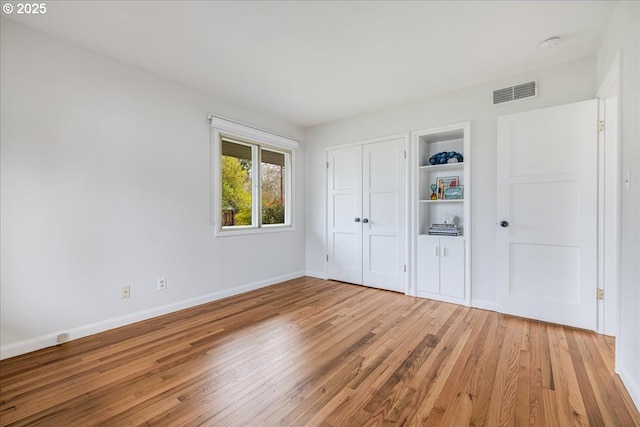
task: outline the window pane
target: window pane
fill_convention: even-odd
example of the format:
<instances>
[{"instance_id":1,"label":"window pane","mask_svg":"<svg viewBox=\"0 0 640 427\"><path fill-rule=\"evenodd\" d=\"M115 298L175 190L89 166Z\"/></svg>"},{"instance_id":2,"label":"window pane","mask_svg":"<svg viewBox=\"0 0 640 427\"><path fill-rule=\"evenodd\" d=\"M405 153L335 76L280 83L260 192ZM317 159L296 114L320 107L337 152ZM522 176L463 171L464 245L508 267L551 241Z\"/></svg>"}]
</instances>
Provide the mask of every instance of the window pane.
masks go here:
<instances>
[{"instance_id":1,"label":"window pane","mask_svg":"<svg viewBox=\"0 0 640 427\"><path fill-rule=\"evenodd\" d=\"M261 149L261 174L262 196L262 224L285 224L285 197L286 189L285 154L268 150Z\"/></svg>"},{"instance_id":2,"label":"window pane","mask_svg":"<svg viewBox=\"0 0 640 427\"><path fill-rule=\"evenodd\" d=\"M251 178L252 160L251 147L246 145L231 142L222 140L222 147L221 165L222 185L222 226L252 225L252 182Z\"/></svg>"}]
</instances>

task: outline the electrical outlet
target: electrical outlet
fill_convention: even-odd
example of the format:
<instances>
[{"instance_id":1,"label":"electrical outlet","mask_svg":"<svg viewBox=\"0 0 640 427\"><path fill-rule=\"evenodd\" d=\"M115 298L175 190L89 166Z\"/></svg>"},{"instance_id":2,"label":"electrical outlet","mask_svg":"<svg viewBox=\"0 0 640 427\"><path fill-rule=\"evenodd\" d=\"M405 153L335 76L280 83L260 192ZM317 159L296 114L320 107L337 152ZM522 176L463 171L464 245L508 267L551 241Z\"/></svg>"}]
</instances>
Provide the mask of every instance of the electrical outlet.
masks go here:
<instances>
[{"instance_id":1,"label":"electrical outlet","mask_svg":"<svg viewBox=\"0 0 640 427\"><path fill-rule=\"evenodd\" d=\"M121 290L121 299L129 298L131 289L130 285L126 285L128 286L123 286Z\"/></svg>"},{"instance_id":2,"label":"electrical outlet","mask_svg":"<svg viewBox=\"0 0 640 427\"><path fill-rule=\"evenodd\" d=\"M159 278L157 282L157 288L159 291L162 290L166 290L167 286L166 278L164 277L160 278Z\"/></svg>"}]
</instances>

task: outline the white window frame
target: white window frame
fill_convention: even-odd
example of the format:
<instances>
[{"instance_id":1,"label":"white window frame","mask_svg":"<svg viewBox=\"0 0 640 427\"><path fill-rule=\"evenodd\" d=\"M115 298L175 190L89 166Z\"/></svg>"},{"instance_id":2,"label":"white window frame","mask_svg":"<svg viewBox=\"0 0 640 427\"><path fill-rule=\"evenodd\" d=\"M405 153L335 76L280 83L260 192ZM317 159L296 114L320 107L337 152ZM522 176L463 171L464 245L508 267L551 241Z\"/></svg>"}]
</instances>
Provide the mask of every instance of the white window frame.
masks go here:
<instances>
[{"instance_id":1,"label":"white window frame","mask_svg":"<svg viewBox=\"0 0 640 427\"><path fill-rule=\"evenodd\" d=\"M282 136L237 122L209 114L211 125L211 198L212 204L211 221L214 227L214 233L216 237L251 234L290 231L294 230L294 200L295 151L299 146L298 142L290 138ZM252 161L257 167L252 167L252 211L253 225L239 226L222 226L222 178L221 174L222 138L232 141L252 146ZM260 149L263 149L285 153L285 224L261 224L262 214L260 163Z\"/></svg>"}]
</instances>

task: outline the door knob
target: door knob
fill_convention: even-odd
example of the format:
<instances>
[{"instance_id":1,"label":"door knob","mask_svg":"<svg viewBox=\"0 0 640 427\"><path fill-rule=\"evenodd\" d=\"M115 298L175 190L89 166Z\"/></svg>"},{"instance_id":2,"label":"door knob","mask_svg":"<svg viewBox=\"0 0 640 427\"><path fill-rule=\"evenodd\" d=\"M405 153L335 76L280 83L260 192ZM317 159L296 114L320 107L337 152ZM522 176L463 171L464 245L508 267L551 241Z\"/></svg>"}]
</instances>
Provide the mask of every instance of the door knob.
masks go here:
<instances>
[{"instance_id":1,"label":"door knob","mask_svg":"<svg viewBox=\"0 0 640 427\"><path fill-rule=\"evenodd\" d=\"M505 220L504 220L500 222L500 226L504 228L508 227L509 226L509 222Z\"/></svg>"},{"instance_id":2,"label":"door knob","mask_svg":"<svg viewBox=\"0 0 640 427\"><path fill-rule=\"evenodd\" d=\"M365 218L361 221L364 223L368 223L370 221L366 218Z\"/></svg>"},{"instance_id":3,"label":"door knob","mask_svg":"<svg viewBox=\"0 0 640 427\"><path fill-rule=\"evenodd\" d=\"M354 220L355 223L356 221L356 223L361 221L362 220L358 217L357 216Z\"/></svg>"}]
</instances>

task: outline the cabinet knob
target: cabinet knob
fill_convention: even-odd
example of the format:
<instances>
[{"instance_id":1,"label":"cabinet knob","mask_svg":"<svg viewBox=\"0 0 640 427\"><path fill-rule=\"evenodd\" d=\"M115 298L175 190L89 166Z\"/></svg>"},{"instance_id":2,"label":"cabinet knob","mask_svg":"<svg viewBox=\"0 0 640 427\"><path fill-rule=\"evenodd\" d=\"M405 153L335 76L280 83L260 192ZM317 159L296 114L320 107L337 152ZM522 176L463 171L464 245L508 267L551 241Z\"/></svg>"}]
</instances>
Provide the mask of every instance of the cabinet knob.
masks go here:
<instances>
[{"instance_id":1,"label":"cabinet knob","mask_svg":"<svg viewBox=\"0 0 640 427\"><path fill-rule=\"evenodd\" d=\"M358 217L357 216L354 220L354 222L358 223L359 222L362 220Z\"/></svg>"},{"instance_id":2,"label":"cabinet knob","mask_svg":"<svg viewBox=\"0 0 640 427\"><path fill-rule=\"evenodd\" d=\"M501 227L505 228L509 226L509 222L505 220L503 220L499 223Z\"/></svg>"},{"instance_id":3,"label":"cabinet knob","mask_svg":"<svg viewBox=\"0 0 640 427\"><path fill-rule=\"evenodd\" d=\"M365 218L361 221L364 223L368 223L370 221L366 218Z\"/></svg>"}]
</instances>

